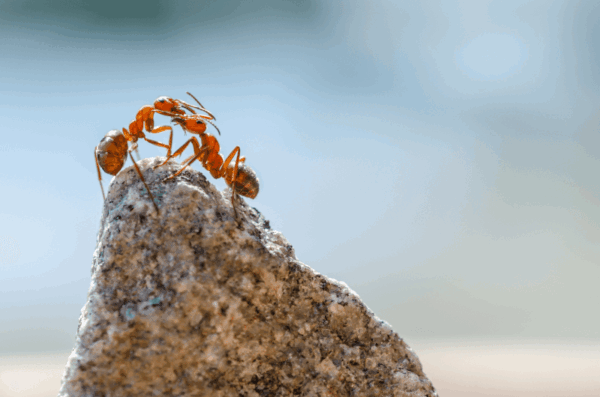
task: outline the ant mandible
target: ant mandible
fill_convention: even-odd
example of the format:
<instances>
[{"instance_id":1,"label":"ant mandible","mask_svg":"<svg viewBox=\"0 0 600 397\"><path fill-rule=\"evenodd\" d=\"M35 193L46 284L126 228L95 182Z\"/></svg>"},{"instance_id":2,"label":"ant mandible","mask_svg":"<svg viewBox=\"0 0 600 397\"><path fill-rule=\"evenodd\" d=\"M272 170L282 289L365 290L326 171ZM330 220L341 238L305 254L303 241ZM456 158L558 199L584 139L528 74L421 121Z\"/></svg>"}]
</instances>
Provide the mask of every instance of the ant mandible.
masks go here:
<instances>
[{"instance_id":1,"label":"ant mandible","mask_svg":"<svg viewBox=\"0 0 600 397\"><path fill-rule=\"evenodd\" d=\"M159 167L167 163L170 159L181 155L191 142L195 153L183 161L184 167L171 176L167 180L175 177L196 160L200 161L203 167L216 179L223 177L225 181L232 189L232 195L231 200L236 218L238 213L235 208L234 197L236 193L240 195L254 199L259 191L259 181L255 171L245 164L245 156L240 157L240 149L237 145L225 160L220 152L220 146L216 137L206 132L205 116L197 115L181 115L161 113L172 117L172 121L177 123L190 133L200 135L202 145L200 145L196 137L192 137L162 163L153 168ZM235 163L232 163L233 158L237 155Z\"/></svg>"}]
</instances>

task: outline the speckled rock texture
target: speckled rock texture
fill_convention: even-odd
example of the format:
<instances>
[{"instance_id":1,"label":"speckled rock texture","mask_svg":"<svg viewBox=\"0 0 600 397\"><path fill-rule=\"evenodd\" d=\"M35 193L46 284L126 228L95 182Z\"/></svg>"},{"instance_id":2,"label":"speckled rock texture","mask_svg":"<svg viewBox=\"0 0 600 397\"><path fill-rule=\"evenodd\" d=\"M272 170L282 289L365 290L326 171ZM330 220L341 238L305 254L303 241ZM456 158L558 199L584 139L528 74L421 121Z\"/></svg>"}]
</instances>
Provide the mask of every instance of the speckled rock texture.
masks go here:
<instances>
[{"instance_id":1,"label":"speckled rock texture","mask_svg":"<svg viewBox=\"0 0 600 397\"><path fill-rule=\"evenodd\" d=\"M87 302L82 310L75 347L68 361L59 396L426 396L437 396L434 387L424 374L418 358L389 325L376 317L347 285L319 274L296 258L292 247L281 233L270 229L268 221L241 199L236 199L238 218L234 218L229 189L221 193L199 172L188 167L180 176L168 181L163 180L181 167L177 162L171 162L153 171L161 158L143 159L139 164L160 208L158 215L133 167L121 171L112 181L101 221L92 268L92 279Z\"/></svg>"}]
</instances>

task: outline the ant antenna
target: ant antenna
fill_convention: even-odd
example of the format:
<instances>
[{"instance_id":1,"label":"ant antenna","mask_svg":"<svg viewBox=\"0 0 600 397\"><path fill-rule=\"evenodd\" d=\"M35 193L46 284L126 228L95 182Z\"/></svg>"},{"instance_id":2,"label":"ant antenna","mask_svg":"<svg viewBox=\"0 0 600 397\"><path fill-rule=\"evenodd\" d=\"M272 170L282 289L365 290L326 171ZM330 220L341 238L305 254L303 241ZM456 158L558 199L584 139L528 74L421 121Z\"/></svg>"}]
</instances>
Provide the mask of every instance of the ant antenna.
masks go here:
<instances>
[{"instance_id":1,"label":"ant antenna","mask_svg":"<svg viewBox=\"0 0 600 397\"><path fill-rule=\"evenodd\" d=\"M189 92L185 92L190 96L197 102L200 107L199 109L204 111L205 112L210 116L212 117L212 119L216 121L216 118L212 113L205 109L203 105L198 101L196 97Z\"/></svg>"},{"instance_id":2,"label":"ant antenna","mask_svg":"<svg viewBox=\"0 0 600 397\"><path fill-rule=\"evenodd\" d=\"M221 135L220 131L216 125L214 123L207 119L205 119L203 120L209 123L216 129L219 134L220 135Z\"/></svg>"}]
</instances>

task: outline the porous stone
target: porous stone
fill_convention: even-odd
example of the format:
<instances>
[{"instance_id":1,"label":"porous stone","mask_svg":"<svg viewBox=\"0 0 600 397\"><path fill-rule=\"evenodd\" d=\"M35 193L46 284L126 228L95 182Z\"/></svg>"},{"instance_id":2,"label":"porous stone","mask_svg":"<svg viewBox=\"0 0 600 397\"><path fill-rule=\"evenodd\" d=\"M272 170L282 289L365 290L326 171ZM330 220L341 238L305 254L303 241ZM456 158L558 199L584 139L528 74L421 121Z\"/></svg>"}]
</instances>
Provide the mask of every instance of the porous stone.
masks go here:
<instances>
[{"instance_id":1,"label":"porous stone","mask_svg":"<svg viewBox=\"0 0 600 397\"><path fill-rule=\"evenodd\" d=\"M103 212L92 267L92 279L87 301L81 313L75 347L68 360L59 396L437 396L434 387L424 374L418 358L388 324L376 317L346 284L323 276L297 260L292 247L282 234L273 230L259 212L236 198L237 219L232 209L230 189L221 193L198 171L188 168L179 176L168 181L163 180L181 167L177 162L170 162L154 171L161 158L143 159L139 164L160 208L158 215L133 167L121 171L112 181Z\"/></svg>"}]
</instances>

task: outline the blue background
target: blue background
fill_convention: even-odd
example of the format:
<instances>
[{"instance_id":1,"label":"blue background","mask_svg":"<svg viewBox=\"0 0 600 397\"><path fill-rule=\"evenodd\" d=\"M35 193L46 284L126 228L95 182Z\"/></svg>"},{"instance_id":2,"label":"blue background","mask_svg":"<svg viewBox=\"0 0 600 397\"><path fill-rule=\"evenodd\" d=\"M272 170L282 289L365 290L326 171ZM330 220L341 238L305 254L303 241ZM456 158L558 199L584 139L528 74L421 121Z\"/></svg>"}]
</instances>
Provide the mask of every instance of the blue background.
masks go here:
<instances>
[{"instance_id":1,"label":"blue background","mask_svg":"<svg viewBox=\"0 0 600 397\"><path fill-rule=\"evenodd\" d=\"M92 151L108 130L128 126L139 108L164 95L186 100L185 91L193 92L217 118L225 155L238 145L261 180L261 193L251 203L292 243L300 260L325 275L347 282L379 316L410 342L411 338L539 337L600 339L599 292L600 265L599 104L600 8L595 1L312 1L116 1L88 2L19 0L0 2L0 114L2 134L0 146L0 353L69 350L73 345L80 309L85 303L102 204ZM141 142L141 157L161 155L165 151ZM175 148L186 139L176 126ZM170 120L157 116L158 126ZM208 176L221 190L226 186Z\"/></svg>"}]
</instances>

